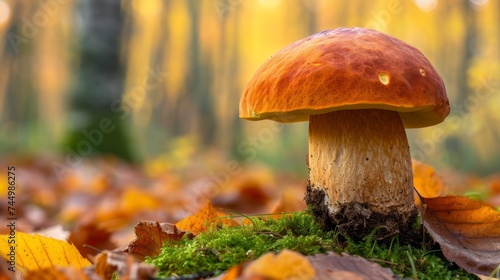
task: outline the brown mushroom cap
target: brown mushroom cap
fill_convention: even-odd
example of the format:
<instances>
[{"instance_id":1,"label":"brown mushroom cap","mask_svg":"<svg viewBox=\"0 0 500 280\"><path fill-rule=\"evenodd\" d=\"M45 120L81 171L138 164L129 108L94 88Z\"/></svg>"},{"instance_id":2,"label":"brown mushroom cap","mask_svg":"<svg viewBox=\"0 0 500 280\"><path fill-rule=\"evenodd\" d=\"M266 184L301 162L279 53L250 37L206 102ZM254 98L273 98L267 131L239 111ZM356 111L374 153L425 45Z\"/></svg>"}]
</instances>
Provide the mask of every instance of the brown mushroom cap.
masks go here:
<instances>
[{"instance_id":1,"label":"brown mushroom cap","mask_svg":"<svg viewBox=\"0 0 500 280\"><path fill-rule=\"evenodd\" d=\"M361 28L339 28L318 33L298 41L289 45L267 60L260 68L248 84L240 101L240 118L252 120L270 119L281 122L307 121L310 115L321 114L339 110L362 109L385 109L399 112L406 129L430 126L442 122L449 113L449 105L443 81L431 64L419 50L399 40L378 31Z\"/></svg>"}]
</instances>

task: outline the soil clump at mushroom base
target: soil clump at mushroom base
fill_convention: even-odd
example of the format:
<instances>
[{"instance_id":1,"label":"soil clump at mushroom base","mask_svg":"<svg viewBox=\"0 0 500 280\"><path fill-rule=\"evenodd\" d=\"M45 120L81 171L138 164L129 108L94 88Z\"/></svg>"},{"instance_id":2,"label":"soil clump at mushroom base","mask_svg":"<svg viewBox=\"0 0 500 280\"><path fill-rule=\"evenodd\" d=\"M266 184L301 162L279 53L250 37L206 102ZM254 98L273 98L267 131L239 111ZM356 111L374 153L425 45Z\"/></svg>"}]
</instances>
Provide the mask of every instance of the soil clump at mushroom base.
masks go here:
<instances>
[{"instance_id":1,"label":"soil clump at mushroom base","mask_svg":"<svg viewBox=\"0 0 500 280\"><path fill-rule=\"evenodd\" d=\"M417 209L409 218L408 223L397 225L401 217L394 213L384 214L370 211L365 203L359 203L353 202L345 204L337 210L335 214L331 216L328 206L323 202L327 199L325 191L322 189L313 188L308 184L305 200L308 205L320 205L319 207L311 208L311 212L316 218L316 220L325 231L338 230L343 236L348 236L354 240L360 241L365 237L371 234L373 239L387 243L391 242L394 237L397 236L401 244L410 244L414 246L418 246L422 243L424 239L431 240L429 235L425 233L428 238L424 238L423 228L419 222L419 217Z\"/></svg>"}]
</instances>

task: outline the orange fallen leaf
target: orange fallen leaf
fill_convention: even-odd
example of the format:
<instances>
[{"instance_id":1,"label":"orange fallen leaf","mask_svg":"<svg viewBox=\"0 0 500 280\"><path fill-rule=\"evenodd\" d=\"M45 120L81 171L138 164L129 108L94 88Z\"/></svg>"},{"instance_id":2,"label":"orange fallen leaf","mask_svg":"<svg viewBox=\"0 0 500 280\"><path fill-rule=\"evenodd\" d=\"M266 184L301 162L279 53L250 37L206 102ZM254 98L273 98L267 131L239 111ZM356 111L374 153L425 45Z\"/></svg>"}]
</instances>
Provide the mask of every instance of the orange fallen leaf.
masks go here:
<instances>
[{"instance_id":1,"label":"orange fallen leaf","mask_svg":"<svg viewBox=\"0 0 500 280\"><path fill-rule=\"evenodd\" d=\"M412 160L413 176L414 186L416 190L423 197L431 198L432 197L437 197L445 194L447 187L445 182L439 175L431 166L416 160ZM415 191L415 201L416 205L420 205L421 201L417 193Z\"/></svg>"},{"instance_id":2,"label":"orange fallen leaf","mask_svg":"<svg viewBox=\"0 0 500 280\"><path fill-rule=\"evenodd\" d=\"M124 228L129 225L132 217L133 213L127 210L118 208L114 205L104 205L94 210L89 213L89 216L93 218L94 223L99 225L100 228L106 230L113 232Z\"/></svg>"},{"instance_id":3,"label":"orange fallen leaf","mask_svg":"<svg viewBox=\"0 0 500 280\"><path fill-rule=\"evenodd\" d=\"M220 276L221 280L234 280L239 279L242 274L244 267L244 263L233 266L229 269L222 275Z\"/></svg>"},{"instance_id":4,"label":"orange fallen leaf","mask_svg":"<svg viewBox=\"0 0 500 280\"><path fill-rule=\"evenodd\" d=\"M120 209L123 209L131 214L141 211L145 209L159 209L162 205L162 201L157 197L148 191L132 186L128 186L125 190L120 201Z\"/></svg>"},{"instance_id":5,"label":"orange fallen leaf","mask_svg":"<svg viewBox=\"0 0 500 280\"><path fill-rule=\"evenodd\" d=\"M160 223L157 221L139 221L134 230L137 237L125 248L124 252L132 255L139 261L143 261L146 256L153 257L159 254L164 243L168 240L179 240L187 233L178 229L175 225L167 223ZM189 234L191 238L193 236Z\"/></svg>"},{"instance_id":6,"label":"orange fallen leaf","mask_svg":"<svg viewBox=\"0 0 500 280\"><path fill-rule=\"evenodd\" d=\"M442 250L445 257L449 260L454 262L468 272L483 275L489 275L500 263L500 213L484 203L461 196L448 196L446 197L424 198L423 217L424 225L436 242L440 244Z\"/></svg>"},{"instance_id":7,"label":"orange fallen leaf","mask_svg":"<svg viewBox=\"0 0 500 280\"><path fill-rule=\"evenodd\" d=\"M15 250L17 265L28 270L38 270L55 266L72 266L78 268L86 267L92 265L89 261L81 255L75 246L65 241L55 239L46 237L36 234L33 235L20 232L16 232L16 237L15 241L17 246ZM0 252L3 258L4 257L9 255L12 244L8 243L9 239L9 235L0 235Z\"/></svg>"},{"instance_id":8,"label":"orange fallen leaf","mask_svg":"<svg viewBox=\"0 0 500 280\"><path fill-rule=\"evenodd\" d=\"M193 215L186 218L182 220L175 224L179 229L190 232L196 235L207 230L209 226L220 224L228 226L238 226L239 224L235 221L231 219L225 218L228 215L216 211L209 201L205 207Z\"/></svg>"},{"instance_id":9,"label":"orange fallen leaf","mask_svg":"<svg viewBox=\"0 0 500 280\"><path fill-rule=\"evenodd\" d=\"M286 279L294 279L307 280L314 279L316 274L314 269L306 257L294 251L284 249L277 255L271 252L263 255L254 261L248 264L241 270L241 266L237 266L224 276L223 280L242 279L271 279L275 280Z\"/></svg>"}]
</instances>

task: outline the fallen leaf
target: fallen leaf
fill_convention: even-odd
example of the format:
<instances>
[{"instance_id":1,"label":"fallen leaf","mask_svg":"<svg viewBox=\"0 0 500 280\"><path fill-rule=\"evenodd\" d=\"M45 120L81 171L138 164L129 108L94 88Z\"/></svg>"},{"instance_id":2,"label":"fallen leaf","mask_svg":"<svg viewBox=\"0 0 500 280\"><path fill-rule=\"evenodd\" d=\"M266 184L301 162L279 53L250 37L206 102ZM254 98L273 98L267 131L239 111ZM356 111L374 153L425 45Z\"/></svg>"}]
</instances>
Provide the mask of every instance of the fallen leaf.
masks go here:
<instances>
[{"instance_id":1,"label":"fallen leaf","mask_svg":"<svg viewBox=\"0 0 500 280\"><path fill-rule=\"evenodd\" d=\"M133 256L125 254L124 252L116 251L104 251L96 256L95 273L106 280L112 279L113 274L117 272L120 280L144 280L151 279L156 273L158 269L153 265L137 262Z\"/></svg>"},{"instance_id":2,"label":"fallen leaf","mask_svg":"<svg viewBox=\"0 0 500 280\"><path fill-rule=\"evenodd\" d=\"M76 247L68 242L46 237L36 234L33 235L20 232L16 232L15 241L17 246L15 250L16 254L16 262L19 266L28 270L38 270L55 266L72 266L78 268L86 267L92 265L89 261L81 256ZM0 235L0 252L3 257L10 253L10 249L12 245L8 243L9 239L9 235Z\"/></svg>"},{"instance_id":3,"label":"fallen leaf","mask_svg":"<svg viewBox=\"0 0 500 280\"><path fill-rule=\"evenodd\" d=\"M79 226L72 230L68 240L70 243L74 244L82 255L86 257L93 256L97 254L96 249L101 250L106 250L116 248L116 245L111 242L111 232L107 230L101 228L94 223L90 223L85 225Z\"/></svg>"},{"instance_id":4,"label":"fallen leaf","mask_svg":"<svg viewBox=\"0 0 500 280\"><path fill-rule=\"evenodd\" d=\"M227 270L225 273L218 277L213 280L234 280L241 276L241 275L243 271L245 262L234 266Z\"/></svg>"},{"instance_id":5,"label":"fallen leaf","mask_svg":"<svg viewBox=\"0 0 500 280\"><path fill-rule=\"evenodd\" d=\"M489 181L489 197L486 202L490 205L494 207L498 207L499 211L500 209L500 175L495 175L497 176L492 176Z\"/></svg>"},{"instance_id":6,"label":"fallen leaf","mask_svg":"<svg viewBox=\"0 0 500 280\"><path fill-rule=\"evenodd\" d=\"M340 255L334 252L328 252L328 254L317 254L312 256L308 256L307 258L315 270L317 275L315 279L319 280L336 279L342 280L345 279L347 280L382 279L392 280L397 278L390 269L384 268L378 264L367 260L358 256L354 256L344 253Z\"/></svg>"},{"instance_id":7,"label":"fallen leaf","mask_svg":"<svg viewBox=\"0 0 500 280\"><path fill-rule=\"evenodd\" d=\"M227 215L216 211L209 201L205 207L193 215L186 218L182 220L175 224L179 229L190 232L196 235L207 230L209 226L213 225L222 224L228 226L240 226L237 222L231 219L225 218Z\"/></svg>"},{"instance_id":8,"label":"fallen leaf","mask_svg":"<svg viewBox=\"0 0 500 280\"><path fill-rule=\"evenodd\" d=\"M96 279L86 274L83 270L72 267L48 267L50 268L45 268L41 270L35 270L27 272L23 279L26 280L45 280L43 279L50 280L85 280Z\"/></svg>"},{"instance_id":9,"label":"fallen leaf","mask_svg":"<svg viewBox=\"0 0 500 280\"><path fill-rule=\"evenodd\" d=\"M217 196L212 198L212 203L214 205L239 212L248 214L261 213L269 211L268 206L272 199L276 187L273 186L277 184L273 180L273 175L267 169L256 169L244 170L242 168L240 173L231 177L231 180L222 180L223 178L217 178L217 176L221 176L221 174L212 174L212 179L219 182L220 186L223 186Z\"/></svg>"},{"instance_id":10,"label":"fallen leaf","mask_svg":"<svg viewBox=\"0 0 500 280\"><path fill-rule=\"evenodd\" d=\"M419 194L423 197L429 198L434 197L438 197L444 195L447 190L447 187L445 182L435 170L431 166L416 160L412 160L413 176L413 180L414 186L417 192L415 192L415 198L414 198L416 205L420 205L421 201L418 195Z\"/></svg>"},{"instance_id":11,"label":"fallen leaf","mask_svg":"<svg viewBox=\"0 0 500 280\"><path fill-rule=\"evenodd\" d=\"M271 252L263 255L254 261L248 264L244 269L242 273L243 279L298 279L305 280L314 279L316 274L314 269L308 259L299 253L289 250L283 250L277 255Z\"/></svg>"},{"instance_id":12,"label":"fallen leaf","mask_svg":"<svg viewBox=\"0 0 500 280\"><path fill-rule=\"evenodd\" d=\"M145 190L137 188L133 186L128 186L125 190L122 196L120 203L120 208L132 214L147 209L159 209L162 205L162 201L149 192Z\"/></svg>"},{"instance_id":13,"label":"fallen leaf","mask_svg":"<svg viewBox=\"0 0 500 280\"><path fill-rule=\"evenodd\" d=\"M5 280L16 279L16 272L13 272L8 270L9 264L6 264L8 263L3 261L1 262L0 263L0 280Z\"/></svg>"},{"instance_id":14,"label":"fallen leaf","mask_svg":"<svg viewBox=\"0 0 500 280\"><path fill-rule=\"evenodd\" d=\"M489 190L491 196L495 195L500 194L500 175L495 175L497 176L492 176L489 180Z\"/></svg>"},{"instance_id":15,"label":"fallen leaf","mask_svg":"<svg viewBox=\"0 0 500 280\"><path fill-rule=\"evenodd\" d=\"M134 230L135 230L136 238L125 248L124 252L134 256L139 261L143 261L146 256L153 257L157 256L160 252L163 245L167 240L179 240L187 233L175 227L177 225L166 223L160 223L157 221L139 221ZM189 237L192 238L192 234L188 233Z\"/></svg>"},{"instance_id":16,"label":"fallen leaf","mask_svg":"<svg viewBox=\"0 0 500 280\"><path fill-rule=\"evenodd\" d=\"M118 268L116 265L112 265L108 264L107 260L108 258L108 252L110 251L104 251L100 253L95 257L94 268L94 272L102 278L106 280L111 279Z\"/></svg>"},{"instance_id":17,"label":"fallen leaf","mask_svg":"<svg viewBox=\"0 0 500 280\"><path fill-rule=\"evenodd\" d=\"M280 198L274 208L271 212L272 213L278 214L302 211L306 209L306 205L303 197L304 189L291 189L283 191ZM272 218L278 218L283 215L273 215Z\"/></svg>"},{"instance_id":18,"label":"fallen leaf","mask_svg":"<svg viewBox=\"0 0 500 280\"><path fill-rule=\"evenodd\" d=\"M423 217L424 225L433 238L440 246L445 257L470 273L474 273L482 275L489 275L500 263L500 213L484 203L461 196L446 196L448 197L424 198Z\"/></svg>"},{"instance_id":19,"label":"fallen leaf","mask_svg":"<svg viewBox=\"0 0 500 280\"><path fill-rule=\"evenodd\" d=\"M124 228L129 225L132 217L132 213L127 210L118 208L114 205L104 205L95 210L95 212L90 212L90 217L92 217L95 223L99 225L100 228L110 231L117 231ZM81 220L89 221L88 220L80 217L80 221Z\"/></svg>"}]
</instances>

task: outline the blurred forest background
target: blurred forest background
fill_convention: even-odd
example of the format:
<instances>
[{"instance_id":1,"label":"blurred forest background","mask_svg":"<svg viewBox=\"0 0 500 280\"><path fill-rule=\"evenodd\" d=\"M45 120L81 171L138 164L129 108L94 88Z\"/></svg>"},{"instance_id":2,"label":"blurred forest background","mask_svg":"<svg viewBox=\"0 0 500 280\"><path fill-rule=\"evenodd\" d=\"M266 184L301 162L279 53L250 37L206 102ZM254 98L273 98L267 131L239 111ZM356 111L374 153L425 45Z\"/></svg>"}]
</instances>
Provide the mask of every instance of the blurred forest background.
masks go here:
<instances>
[{"instance_id":1,"label":"blurred forest background","mask_svg":"<svg viewBox=\"0 0 500 280\"><path fill-rule=\"evenodd\" d=\"M269 121L249 122L238 118L239 99L246 83L261 64L270 56L291 42L326 29L359 26L380 30L415 46L425 54L444 79L453 111L445 122L433 127L408 131L413 157L442 170L448 168L484 176L500 171L500 0L360 0L342 1L312 0L86 0L0 0L0 133L0 151L1 155L60 155L69 164L102 152L116 155L126 160L147 164L151 170L180 169L191 164L197 164L208 170L219 168L235 169L230 158L244 163L260 163L306 178L307 122L277 126Z\"/></svg>"}]
</instances>

